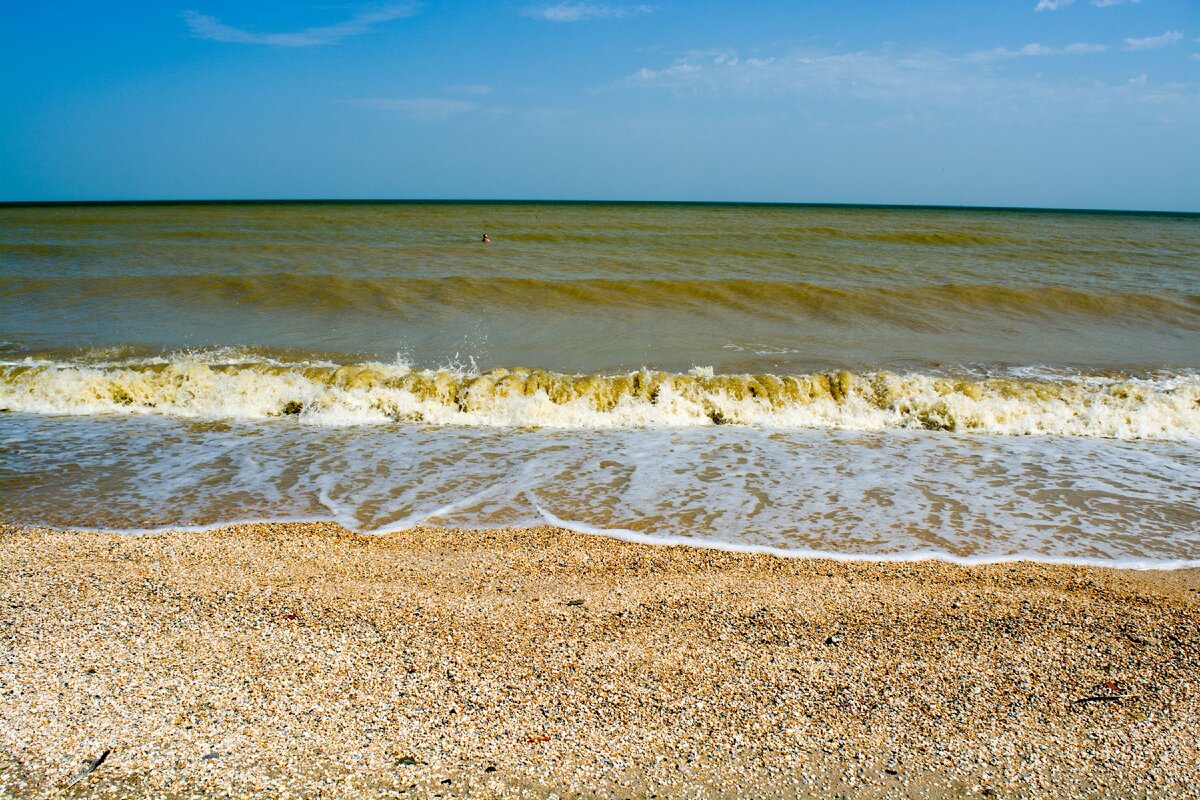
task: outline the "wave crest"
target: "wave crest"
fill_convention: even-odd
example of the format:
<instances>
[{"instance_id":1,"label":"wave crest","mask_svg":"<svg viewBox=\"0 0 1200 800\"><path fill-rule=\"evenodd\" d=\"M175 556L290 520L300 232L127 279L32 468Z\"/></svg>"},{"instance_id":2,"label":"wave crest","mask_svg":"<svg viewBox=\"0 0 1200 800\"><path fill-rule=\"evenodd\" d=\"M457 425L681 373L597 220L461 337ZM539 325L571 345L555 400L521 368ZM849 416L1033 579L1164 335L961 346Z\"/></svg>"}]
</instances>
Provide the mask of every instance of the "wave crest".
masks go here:
<instances>
[{"instance_id":1,"label":"wave crest","mask_svg":"<svg viewBox=\"0 0 1200 800\"><path fill-rule=\"evenodd\" d=\"M0 410L46 414L151 414L204 419L248 420L295 416L301 423L330 425L395 423L445 425L585 428L697 426L723 424L784 428L830 427L860 430L919 428L939 431L1167 439L1200 439L1200 378L1183 375L1157 381L1079 376L1060 378L957 378L911 373L841 371L793 375L714 374L709 368L680 373L647 370L611 375L568 374L525 368L473 371L416 369L402 364L290 363L242 358L225 360L196 356L96 364L30 360L0 365Z\"/></svg>"}]
</instances>

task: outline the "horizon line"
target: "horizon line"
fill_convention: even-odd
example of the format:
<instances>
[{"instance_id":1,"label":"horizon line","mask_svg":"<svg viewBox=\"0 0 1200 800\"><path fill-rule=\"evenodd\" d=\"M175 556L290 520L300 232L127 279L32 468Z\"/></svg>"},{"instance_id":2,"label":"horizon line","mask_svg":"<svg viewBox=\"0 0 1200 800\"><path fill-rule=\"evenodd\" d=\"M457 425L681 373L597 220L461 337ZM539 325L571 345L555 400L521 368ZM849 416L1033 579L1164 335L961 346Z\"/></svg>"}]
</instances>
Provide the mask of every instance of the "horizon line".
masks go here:
<instances>
[{"instance_id":1,"label":"horizon line","mask_svg":"<svg viewBox=\"0 0 1200 800\"><path fill-rule=\"evenodd\" d=\"M78 200L0 200L0 208L141 206L270 205L418 205L422 204L501 205L544 205L743 206L829 208L956 210L968 211L1002 211L1183 216L1200 216L1200 211L1161 209L1082 208L1076 207L983 205L935 203L873 203L851 202L722 200L562 199L524 198L493 199L474 198L229 198L213 199L189 198Z\"/></svg>"}]
</instances>

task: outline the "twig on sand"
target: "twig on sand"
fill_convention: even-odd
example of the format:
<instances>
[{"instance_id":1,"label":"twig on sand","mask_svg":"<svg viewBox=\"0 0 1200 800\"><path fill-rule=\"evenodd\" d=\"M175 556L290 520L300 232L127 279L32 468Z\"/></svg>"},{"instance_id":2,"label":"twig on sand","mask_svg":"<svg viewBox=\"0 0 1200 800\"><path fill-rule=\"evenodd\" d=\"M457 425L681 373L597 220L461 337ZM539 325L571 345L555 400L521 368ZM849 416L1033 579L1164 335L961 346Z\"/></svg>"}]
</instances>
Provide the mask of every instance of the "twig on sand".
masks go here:
<instances>
[{"instance_id":1,"label":"twig on sand","mask_svg":"<svg viewBox=\"0 0 1200 800\"><path fill-rule=\"evenodd\" d=\"M98 758L90 762L86 768L75 776L67 785L67 788L72 787L94 771L102 764L110 753L112 749L106 749Z\"/></svg>"}]
</instances>

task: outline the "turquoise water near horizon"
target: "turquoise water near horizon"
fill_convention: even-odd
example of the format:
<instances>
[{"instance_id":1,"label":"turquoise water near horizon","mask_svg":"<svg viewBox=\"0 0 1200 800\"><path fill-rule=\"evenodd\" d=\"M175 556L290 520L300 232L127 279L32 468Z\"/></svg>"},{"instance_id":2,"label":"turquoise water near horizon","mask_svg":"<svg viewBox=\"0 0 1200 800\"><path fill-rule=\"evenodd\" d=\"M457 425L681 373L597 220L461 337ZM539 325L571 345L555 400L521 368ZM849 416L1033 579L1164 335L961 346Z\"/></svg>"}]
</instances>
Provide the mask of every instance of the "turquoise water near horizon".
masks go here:
<instances>
[{"instance_id":1,"label":"turquoise water near horizon","mask_svg":"<svg viewBox=\"0 0 1200 800\"><path fill-rule=\"evenodd\" d=\"M1200 458L1200 218L1193 215L835 206L443 202L0 206L0 489L0 514L12 521L136 528L260 518L331 518L368 531L418 523L489 525L558 521L586 530L856 556L935 554L967 559L1025 556L1127 563L1176 563L1200 559Z\"/></svg>"}]
</instances>

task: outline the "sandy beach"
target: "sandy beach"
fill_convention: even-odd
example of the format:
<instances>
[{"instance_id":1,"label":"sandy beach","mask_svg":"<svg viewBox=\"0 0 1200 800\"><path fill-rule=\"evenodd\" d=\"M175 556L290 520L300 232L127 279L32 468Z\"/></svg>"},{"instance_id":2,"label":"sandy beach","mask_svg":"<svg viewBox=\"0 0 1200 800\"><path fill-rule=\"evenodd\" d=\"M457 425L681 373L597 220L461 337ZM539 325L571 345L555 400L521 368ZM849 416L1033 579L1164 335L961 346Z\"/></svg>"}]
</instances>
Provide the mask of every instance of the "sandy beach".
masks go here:
<instances>
[{"instance_id":1,"label":"sandy beach","mask_svg":"<svg viewBox=\"0 0 1200 800\"><path fill-rule=\"evenodd\" d=\"M266 524L139 536L0 526L0 797L863 797L1196 797L1200 757L1200 571L1140 572L1019 563L964 567L937 562L847 563L633 544L549 528L479 531L421 529L385 536L362 536L329 524Z\"/></svg>"}]
</instances>

